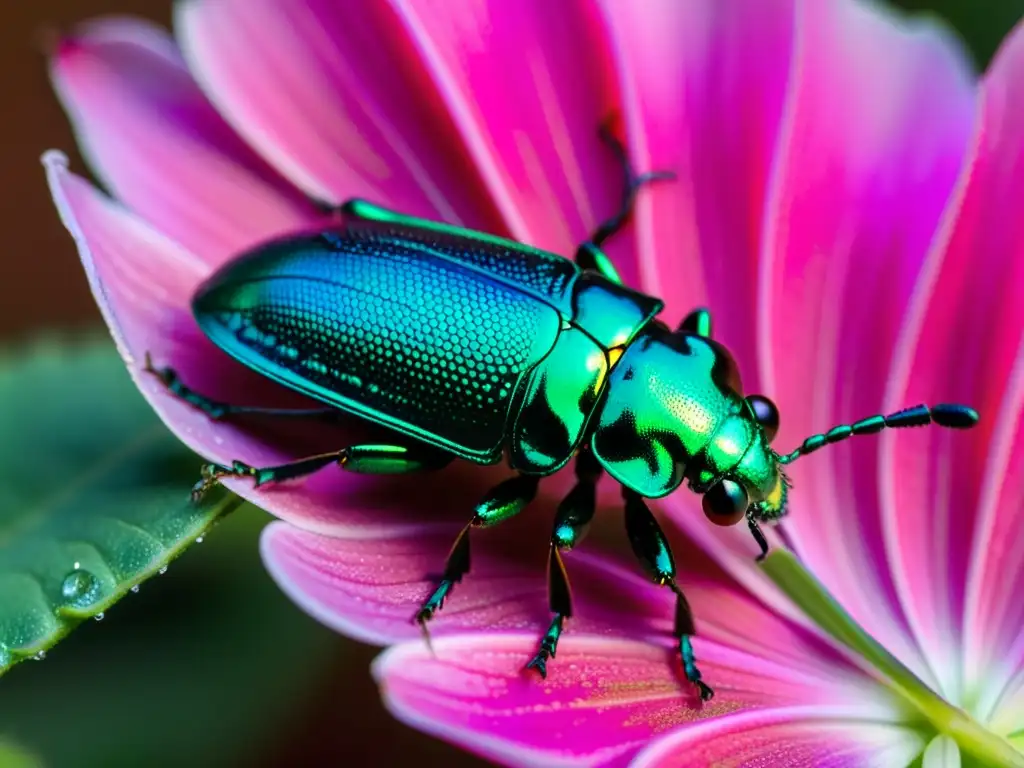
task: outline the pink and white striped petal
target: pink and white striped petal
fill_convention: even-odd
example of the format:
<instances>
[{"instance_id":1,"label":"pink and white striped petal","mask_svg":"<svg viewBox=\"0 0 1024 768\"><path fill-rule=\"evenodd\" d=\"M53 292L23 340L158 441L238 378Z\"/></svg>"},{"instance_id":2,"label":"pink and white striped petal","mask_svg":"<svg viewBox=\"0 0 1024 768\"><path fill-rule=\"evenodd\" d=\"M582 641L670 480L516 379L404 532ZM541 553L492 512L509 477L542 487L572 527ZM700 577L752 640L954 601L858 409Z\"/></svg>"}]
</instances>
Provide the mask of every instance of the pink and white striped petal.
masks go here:
<instances>
[{"instance_id":1,"label":"pink and white striped petal","mask_svg":"<svg viewBox=\"0 0 1024 768\"><path fill-rule=\"evenodd\" d=\"M666 317L675 321L697 306L707 304L714 313L715 337L723 340L736 355L747 386L757 382L755 343L757 261L761 242L766 195L790 72L794 6L790 0L687 0L602 0L615 52L631 154L639 168L673 171L678 179L653 185L639 195L634 219L643 288L667 300Z\"/></svg>"},{"instance_id":2,"label":"pink and white striped petal","mask_svg":"<svg viewBox=\"0 0 1024 768\"><path fill-rule=\"evenodd\" d=\"M228 121L273 165L314 199L336 204L356 196L411 214L498 232L505 229L467 154L412 41L404 30L398 13L384 0L359 3L356 13L351 6L331 0L309 0L299 3L282 0L203 0L176 4L175 28L186 57L203 88Z\"/></svg>"},{"instance_id":3,"label":"pink and white striped petal","mask_svg":"<svg viewBox=\"0 0 1024 768\"><path fill-rule=\"evenodd\" d=\"M895 340L922 262L955 183L969 143L975 97L965 58L946 30L928 22L901 23L877 6L844 1L798 4L796 60L768 209L761 277L760 351L765 387L782 412L776 449L785 454L809 436L881 411ZM865 437L820 451L787 469L793 480L790 517L782 523L801 559L864 628L927 680L930 673L908 636L896 591L887 574L877 476L879 437ZM894 514L904 515L909 499Z\"/></svg>"},{"instance_id":4,"label":"pink and white striped petal","mask_svg":"<svg viewBox=\"0 0 1024 768\"><path fill-rule=\"evenodd\" d=\"M617 109L617 89L604 26L594 3L589 0L566 0L554 3L543 0L393 0L394 4L463 140L512 234L526 243L572 257L575 246L588 237L599 222L617 211L623 190L622 172L612 151L598 139L598 127ZM637 275L629 239L620 237L609 243L609 252L630 282Z\"/></svg>"},{"instance_id":5,"label":"pink and white striped petal","mask_svg":"<svg viewBox=\"0 0 1024 768\"><path fill-rule=\"evenodd\" d=\"M310 407L310 402L293 395L228 358L201 334L189 312L190 295L208 269L204 261L157 231L68 169L66 157L53 151L44 157L50 189L63 222L75 240L91 287L135 383L165 423L185 444L209 460L225 464L237 458L255 466L275 465L299 457L337 449L351 442L354 431L345 425L333 426L293 420L254 419L247 422L211 422L206 416L174 396L152 375L143 370L146 351L151 354L155 367L172 366L189 386L211 397L228 402L275 407ZM322 531L359 529L366 535L386 535L390 529L409 530L437 520L464 519L468 507L436 509L411 501L437 483L453 483L441 473L427 481L357 479L331 466L302 484L253 489L249 480L230 481L231 488L277 516L304 527ZM469 493L487 477L469 482L454 480L454 485Z\"/></svg>"},{"instance_id":6,"label":"pink and white striped petal","mask_svg":"<svg viewBox=\"0 0 1024 768\"><path fill-rule=\"evenodd\" d=\"M883 444L890 562L906 609L919 642L940 674L945 695L955 702L977 695L984 676L995 689L985 692L990 698L1024 663L1024 645L1019 641L1024 612L1018 599L1024 583L1024 549L1021 545L1019 510L1024 499L1021 418L1024 401L1024 307L1019 298L1024 280L1024 227L1014 202L1024 194L1024 179L1018 171L1024 161L1024 86L1019 75L1024 64L1024 32L1018 30L1006 43L982 83L982 102L972 164L964 171L961 188L928 261L901 338L888 402L963 402L978 410L982 421L968 433L934 429L889 434ZM969 670L965 681L961 672L965 651Z\"/></svg>"},{"instance_id":7,"label":"pink and white striped petal","mask_svg":"<svg viewBox=\"0 0 1024 768\"><path fill-rule=\"evenodd\" d=\"M315 208L253 152L220 117L195 84L171 38L162 29L142 20L114 18L93 21L76 28L58 42L49 60L52 83L72 123L81 148L96 173L120 201L212 267L254 242L304 225L320 217Z\"/></svg>"},{"instance_id":8,"label":"pink and white striped petal","mask_svg":"<svg viewBox=\"0 0 1024 768\"><path fill-rule=\"evenodd\" d=\"M792 707L732 714L680 728L656 741L637 756L630 768L702 768L709 766L736 768L757 768L761 766L786 766L790 768L886 768L909 765L926 747L924 739L913 730L867 720L859 722L841 709Z\"/></svg>"},{"instance_id":9,"label":"pink and white striped petal","mask_svg":"<svg viewBox=\"0 0 1024 768\"><path fill-rule=\"evenodd\" d=\"M827 701L833 690L791 668L757 661L710 641L694 641L705 678L715 683L717 692L713 700L702 705L676 664L668 664L670 649L612 638L577 635L565 635L545 682L522 672L522 662L535 651L536 636L516 634L477 634L439 639L432 654L418 642L394 646L379 657L372 668L389 709L401 721L505 765L623 765L642 747L673 727L745 710ZM885 711L885 705L864 700L863 710Z\"/></svg>"}]
</instances>

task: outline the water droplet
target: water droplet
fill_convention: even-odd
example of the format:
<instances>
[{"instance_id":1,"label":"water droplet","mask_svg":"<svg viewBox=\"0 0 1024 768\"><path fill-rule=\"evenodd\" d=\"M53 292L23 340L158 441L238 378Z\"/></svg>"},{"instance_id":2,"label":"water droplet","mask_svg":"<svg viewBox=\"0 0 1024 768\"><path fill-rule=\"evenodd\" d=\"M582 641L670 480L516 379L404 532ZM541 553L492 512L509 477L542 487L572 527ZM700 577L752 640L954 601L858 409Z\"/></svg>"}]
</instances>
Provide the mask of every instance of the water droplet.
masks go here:
<instances>
[{"instance_id":1,"label":"water droplet","mask_svg":"<svg viewBox=\"0 0 1024 768\"><path fill-rule=\"evenodd\" d=\"M204 540L204 536L203 535L199 535L195 540L196 545L197 544L201 544Z\"/></svg>"},{"instance_id":2,"label":"water droplet","mask_svg":"<svg viewBox=\"0 0 1024 768\"><path fill-rule=\"evenodd\" d=\"M105 616L104 612L99 612L94 616L94 620L97 621L102 621L105 617Z\"/></svg>"},{"instance_id":3,"label":"water droplet","mask_svg":"<svg viewBox=\"0 0 1024 768\"><path fill-rule=\"evenodd\" d=\"M76 570L81 568L80 562L76 561L73 566L74 569Z\"/></svg>"},{"instance_id":4,"label":"water droplet","mask_svg":"<svg viewBox=\"0 0 1024 768\"><path fill-rule=\"evenodd\" d=\"M77 568L66 575L61 584L61 594L66 604L73 607L84 608L96 602L100 595L101 587L100 583L96 576L89 571L81 568Z\"/></svg>"},{"instance_id":5,"label":"water droplet","mask_svg":"<svg viewBox=\"0 0 1024 768\"><path fill-rule=\"evenodd\" d=\"M33 655L32 659L36 661L43 661L46 657L46 653L44 650L40 650L40 651Z\"/></svg>"},{"instance_id":6,"label":"water droplet","mask_svg":"<svg viewBox=\"0 0 1024 768\"><path fill-rule=\"evenodd\" d=\"M162 575L166 573L168 569L168 565L164 565L159 568L158 573L160 575Z\"/></svg>"},{"instance_id":7,"label":"water droplet","mask_svg":"<svg viewBox=\"0 0 1024 768\"><path fill-rule=\"evenodd\" d=\"M140 585L136 584L131 587L130 590L133 593L138 593L140 590Z\"/></svg>"}]
</instances>

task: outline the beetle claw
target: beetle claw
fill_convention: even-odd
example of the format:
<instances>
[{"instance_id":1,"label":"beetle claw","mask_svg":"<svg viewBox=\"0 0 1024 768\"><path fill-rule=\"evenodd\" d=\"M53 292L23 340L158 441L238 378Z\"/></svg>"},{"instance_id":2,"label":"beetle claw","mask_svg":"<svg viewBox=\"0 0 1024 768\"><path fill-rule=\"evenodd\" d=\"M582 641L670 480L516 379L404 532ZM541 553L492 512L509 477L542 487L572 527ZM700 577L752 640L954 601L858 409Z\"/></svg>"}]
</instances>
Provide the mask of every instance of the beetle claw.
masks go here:
<instances>
[{"instance_id":1,"label":"beetle claw","mask_svg":"<svg viewBox=\"0 0 1024 768\"><path fill-rule=\"evenodd\" d=\"M546 665L547 656L546 652L542 650L526 665L526 669L536 669L542 679L546 679L547 674Z\"/></svg>"},{"instance_id":2,"label":"beetle claw","mask_svg":"<svg viewBox=\"0 0 1024 768\"><path fill-rule=\"evenodd\" d=\"M700 680L695 681L695 683L698 687L701 700L705 702L711 700L714 696L714 690L706 684Z\"/></svg>"}]
</instances>

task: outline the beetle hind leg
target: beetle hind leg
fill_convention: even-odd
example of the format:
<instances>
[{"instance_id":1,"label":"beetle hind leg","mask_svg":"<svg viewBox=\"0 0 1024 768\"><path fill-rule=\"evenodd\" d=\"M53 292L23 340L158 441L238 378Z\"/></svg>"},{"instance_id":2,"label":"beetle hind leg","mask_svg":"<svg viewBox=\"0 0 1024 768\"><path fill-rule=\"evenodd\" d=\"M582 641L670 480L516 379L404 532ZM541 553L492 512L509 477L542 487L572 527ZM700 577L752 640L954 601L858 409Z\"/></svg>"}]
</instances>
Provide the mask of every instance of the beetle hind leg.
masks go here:
<instances>
[{"instance_id":1,"label":"beetle hind leg","mask_svg":"<svg viewBox=\"0 0 1024 768\"><path fill-rule=\"evenodd\" d=\"M449 553L441 581L414 616L414 621L419 624L428 643L429 635L427 624L442 607L456 585L469 573L471 561L469 536L472 528L485 528L494 526L518 514L532 501L536 494L540 478L534 475L518 475L501 483L487 493L482 501L476 506L474 516L469 524L461 531Z\"/></svg>"},{"instance_id":2,"label":"beetle hind leg","mask_svg":"<svg viewBox=\"0 0 1024 768\"><path fill-rule=\"evenodd\" d=\"M192 489L192 500L197 500L216 483L228 477L252 477L256 488L270 482L279 482L307 476L335 462L344 470L365 474L400 474L438 469L451 462L453 456L428 447L413 448L397 445L375 444L364 444L346 447L340 450L307 457L281 465L264 467L254 467L239 461L233 461L231 465L205 464L201 470L202 477Z\"/></svg>"},{"instance_id":3,"label":"beetle hind leg","mask_svg":"<svg viewBox=\"0 0 1024 768\"><path fill-rule=\"evenodd\" d=\"M150 353L146 351L143 367L144 371L153 375L162 383L171 394L200 411L213 421L219 421L232 416L241 415L258 415L276 417L317 418L336 418L342 415L342 411L331 407L325 407L306 409L282 409L251 406L239 406L215 400L193 390L185 384L175 370L169 367L157 368L153 365Z\"/></svg>"},{"instance_id":4,"label":"beetle hind leg","mask_svg":"<svg viewBox=\"0 0 1024 768\"><path fill-rule=\"evenodd\" d=\"M549 606L554 615L551 625L541 641L539 651L526 666L537 670L543 679L547 676L547 660L555 658L558 641L562 632L565 620L573 615L571 592L568 575L560 552L570 550L580 543L585 536L596 510L596 486L603 470L588 446L580 451L575 463L576 485L560 504L557 511L551 540L548 569Z\"/></svg>"}]
</instances>

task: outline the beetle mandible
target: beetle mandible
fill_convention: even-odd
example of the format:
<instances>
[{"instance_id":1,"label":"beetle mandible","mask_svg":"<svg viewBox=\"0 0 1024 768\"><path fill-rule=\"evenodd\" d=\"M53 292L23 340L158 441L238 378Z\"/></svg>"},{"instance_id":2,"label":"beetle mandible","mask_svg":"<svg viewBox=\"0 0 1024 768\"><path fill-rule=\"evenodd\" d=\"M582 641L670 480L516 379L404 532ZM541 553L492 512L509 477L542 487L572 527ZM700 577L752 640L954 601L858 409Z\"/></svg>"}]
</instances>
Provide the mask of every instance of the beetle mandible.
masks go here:
<instances>
[{"instance_id":1,"label":"beetle mandible","mask_svg":"<svg viewBox=\"0 0 1024 768\"><path fill-rule=\"evenodd\" d=\"M694 309L674 330L658 319L663 302L626 287L600 247L627 223L636 193L645 183L674 177L666 171L635 175L622 145L604 125L600 135L618 155L626 176L621 207L577 249L574 261L503 238L403 215L359 199L343 204L338 226L266 242L228 262L197 289L191 308L201 330L224 352L266 377L326 404L325 408L285 411L220 403L189 389L171 369L146 366L174 393L216 420L240 414L306 417L348 412L391 430L394 444L362 444L272 467L205 464L194 497L225 476L252 476L256 485L305 476L334 463L348 471L381 474L437 469L457 458L485 465L507 461L516 474L487 493L454 543L439 584L414 617L423 629L470 568L470 528L493 526L519 513L535 496L539 481L574 460L575 486L557 508L550 544L548 587L552 621L529 665L544 676L573 607L561 553L579 544L596 510L596 485L605 471L622 486L627 534L634 553L651 578L676 593L675 633L685 674L706 701L714 694L698 670L690 639L696 631L666 537L643 499L667 496L684 482L701 497L705 516L720 526L745 521L765 557L769 547L759 525L785 515L789 483L781 467L825 445L888 428L927 425L962 428L976 424L978 413L962 405L915 406L889 415L876 415L808 438L793 452L779 455L770 446L780 423L776 406L764 395L743 396L737 366L728 350L712 338L710 312Z\"/></svg>"}]
</instances>

